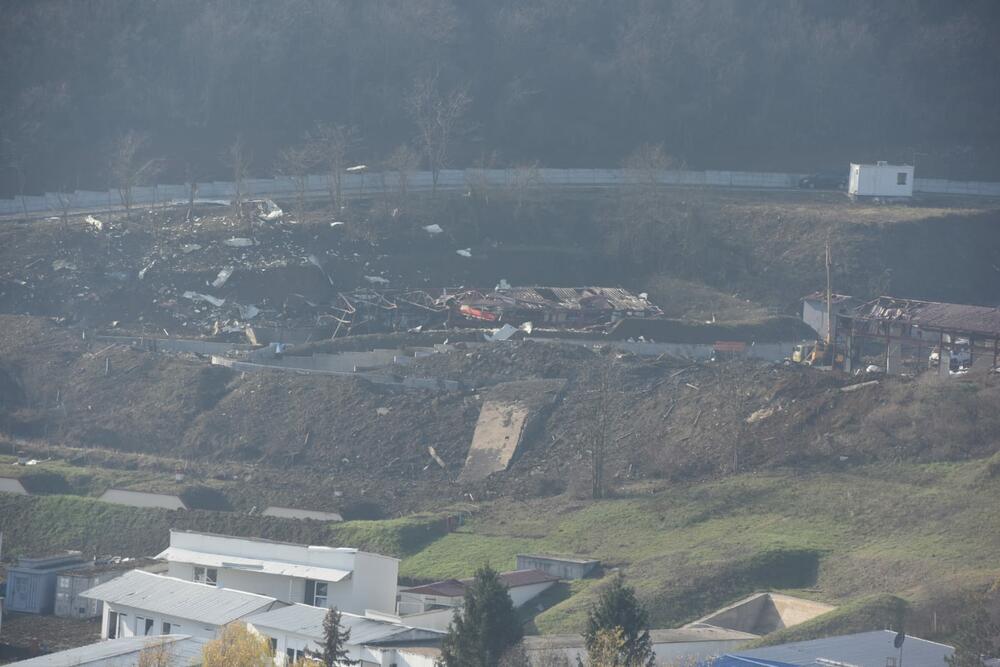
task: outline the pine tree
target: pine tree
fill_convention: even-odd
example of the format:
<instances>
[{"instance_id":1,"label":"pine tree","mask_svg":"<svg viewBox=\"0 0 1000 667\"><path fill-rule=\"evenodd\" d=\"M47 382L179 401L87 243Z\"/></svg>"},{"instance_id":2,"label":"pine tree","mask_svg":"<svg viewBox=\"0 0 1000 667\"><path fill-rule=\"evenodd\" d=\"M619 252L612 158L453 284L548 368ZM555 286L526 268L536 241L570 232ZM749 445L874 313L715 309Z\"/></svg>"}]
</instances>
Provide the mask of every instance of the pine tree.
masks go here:
<instances>
[{"instance_id":1,"label":"pine tree","mask_svg":"<svg viewBox=\"0 0 1000 667\"><path fill-rule=\"evenodd\" d=\"M341 624L342 616L337 608L331 608L327 612L323 622L324 638L323 649L321 657L324 667L337 667L343 665L356 665L359 661L348 658L348 653L345 647L350 638L350 629L345 629Z\"/></svg>"},{"instance_id":2,"label":"pine tree","mask_svg":"<svg viewBox=\"0 0 1000 667\"><path fill-rule=\"evenodd\" d=\"M442 645L442 659L444 667L496 667L504 653L522 639L523 632L510 597L497 572L487 565L477 571L473 583L466 589L462 611L457 611Z\"/></svg>"},{"instance_id":3,"label":"pine tree","mask_svg":"<svg viewBox=\"0 0 1000 667\"><path fill-rule=\"evenodd\" d=\"M983 659L997 657L1000 635L1000 624L994 621L986 605L985 599L977 598L970 601L967 607L967 611L960 620L954 640L955 652L944 659L950 667L983 667Z\"/></svg>"},{"instance_id":4,"label":"pine tree","mask_svg":"<svg viewBox=\"0 0 1000 667\"><path fill-rule=\"evenodd\" d=\"M619 574L612 581L610 585L603 590L597 602L590 610L585 638L585 643L589 653L606 649L606 642L601 640L606 637L606 632L620 630L622 641L618 658L612 665L624 665L639 667L652 666L655 658L649 633L647 613L637 600L633 589L625 585L623 577Z\"/></svg>"}]
</instances>

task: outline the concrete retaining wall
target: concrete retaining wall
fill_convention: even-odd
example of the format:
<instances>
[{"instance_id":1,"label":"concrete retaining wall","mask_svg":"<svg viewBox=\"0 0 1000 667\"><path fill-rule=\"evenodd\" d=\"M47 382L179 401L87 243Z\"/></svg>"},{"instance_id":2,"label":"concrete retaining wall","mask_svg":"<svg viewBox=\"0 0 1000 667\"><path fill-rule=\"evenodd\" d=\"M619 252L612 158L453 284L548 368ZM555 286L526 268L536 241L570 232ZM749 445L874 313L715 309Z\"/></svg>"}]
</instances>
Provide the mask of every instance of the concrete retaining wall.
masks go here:
<instances>
[{"instance_id":1,"label":"concrete retaining wall","mask_svg":"<svg viewBox=\"0 0 1000 667\"><path fill-rule=\"evenodd\" d=\"M174 495L142 492L117 489L109 489L98 499L105 502L143 508L156 508L172 510L183 510L188 508L179 497Z\"/></svg>"},{"instance_id":2,"label":"concrete retaining wall","mask_svg":"<svg viewBox=\"0 0 1000 667\"><path fill-rule=\"evenodd\" d=\"M17 478L0 477L0 493L7 493L21 495L28 495L28 493L21 482Z\"/></svg>"},{"instance_id":3,"label":"concrete retaining wall","mask_svg":"<svg viewBox=\"0 0 1000 667\"><path fill-rule=\"evenodd\" d=\"M97 340L124 344L154 352L183 352L210 355L219 355L234 351L248 351L253 350L252 346L244 344L186 339L158 338L115 336L96 336Z\"/></svg>"},{"instance_id":4,"label":"concrete retaining wall","mask_svg":"<svg viewBox=\"0 0 1000 667\"><path fill-rule=\"evenodd\" d=\"M213 355L211 359L211 364L225 366L237 371L250 372L277 371L294 372L306 374L322 374L358 377L373 383L405 389L422 389L446 391L458 391L463 388L460 382L435 378L423 378L409 377L401 379L371 374L292 367L277 363L257 363L239 360Z\"/></svg>"}]
</instances>

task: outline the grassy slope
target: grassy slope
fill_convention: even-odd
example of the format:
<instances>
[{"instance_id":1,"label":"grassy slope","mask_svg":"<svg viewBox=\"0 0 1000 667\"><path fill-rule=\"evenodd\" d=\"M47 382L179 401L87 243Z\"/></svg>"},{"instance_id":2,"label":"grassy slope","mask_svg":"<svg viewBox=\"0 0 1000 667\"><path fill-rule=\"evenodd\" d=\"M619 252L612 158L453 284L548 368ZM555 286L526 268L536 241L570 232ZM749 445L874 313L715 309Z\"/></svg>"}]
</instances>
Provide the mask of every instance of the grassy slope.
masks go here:
<instances>
[{"instance_id":1,"label":"grassy slope","mask_svg":"<svg viewBox=\"0 0 1000 667\"><path fill-rule=\"evenodd\" d=\"M141 511L71 496L23 497L0 495L0 526L11 554L69 547L120 553L150 553L164 545L168 528L188 528L314 543L357 546L403 557L401 576L421 580L470 575L482 562L510 569L517 553L526 551L586 555L601 559L607 568L621 567L650 610L653 626L668 627L682 623L755 590L778 589L848 606L789 635L795 638L842 628L860 629L892 623L900 604L872 594L893 593L919 606L944 590L957 591L998 577L1000 567L992 557L1000 546L1000 529L991 510L1000 502L1000 481L991 477L989 460L954 464L882 464L832 471L749 474L694 484L640 483L615 498L595 503L563 496L522 502L506 499L481 507L458 532L446 534L439 516L425 515L393 520L334 525L252 517L233 513ZM566 586L549 601L556 603L534 620L540 632L578 631L601 580L589 580Z\"/></svg>"},{"instance_id":2,"label":"grassy slope","mask_svg":"<svg viewBox=\"0 0 1000 667\"><path fill-rule=\"evenodd\" d=\"M600 558L608 566L621 566L652 612L653 624L662 627L684 622L757 588L815 589L811 596L840 603L878 592L890 592L919 601L931 594L926 582L948 582L958 588L996 577L1000 569L990 556L1000 545L1000 531L989 509L1000 499L1000 484L986 476L984 463L874 466L841 472L744 475L708 483L660 488L635 488L634 495L591 504L557 499L500 502L475 517L463 530L446 536L404 560L402 570L406 576L432 578L467 575L484 561L503 568L512 566L515 553L526 551L586 555ZM579 592L535 619L542 632L579 630L595 586L581 586ZM817 578L810 581L810 554L820 557Z\"/></svg>"}]
</instances>

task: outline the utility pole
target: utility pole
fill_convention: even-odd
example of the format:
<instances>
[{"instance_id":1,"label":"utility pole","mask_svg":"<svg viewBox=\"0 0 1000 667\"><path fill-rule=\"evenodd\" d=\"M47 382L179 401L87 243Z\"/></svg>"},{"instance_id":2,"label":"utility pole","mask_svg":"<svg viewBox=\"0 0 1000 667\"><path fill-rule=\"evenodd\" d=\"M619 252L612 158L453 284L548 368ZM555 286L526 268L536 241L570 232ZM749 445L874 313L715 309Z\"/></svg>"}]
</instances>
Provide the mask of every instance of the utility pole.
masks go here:
<instances>
[{"instance_id":1,"label":"utility pole","mask_svg":"<svg viewBox=\"0 0 1000 667\"><path fill-rule=\"evenodd\" d=\"M829 239L827 240L825 248L826 288L826 305L827 333L825 343L826 353L830 355L831 362L835 358L834 351L831 347L833 343L833 329L834 325L832 319L832 297L831 274L831 252Z\"/></svg>"}]
</instances>

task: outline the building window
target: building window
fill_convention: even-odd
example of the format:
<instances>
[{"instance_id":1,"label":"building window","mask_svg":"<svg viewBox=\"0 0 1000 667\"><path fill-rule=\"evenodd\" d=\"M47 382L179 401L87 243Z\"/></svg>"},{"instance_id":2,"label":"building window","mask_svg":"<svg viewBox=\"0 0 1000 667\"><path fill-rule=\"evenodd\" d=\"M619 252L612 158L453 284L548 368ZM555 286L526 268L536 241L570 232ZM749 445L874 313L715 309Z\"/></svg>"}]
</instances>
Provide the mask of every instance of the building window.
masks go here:
<instances>
[{"instance_id":1,"label":"building window","mask_svg":"<svg viewBox=\"0 0 1000 667\"><path fill-rule=\"evenodd\" d=\"M62 589L69 588L70 586L70 582L69 578L65 577L60 577L59 580L59 588L64 588Z\"/></svg>"},{"instance_id":2,"label":"building window","mask_svg":"<svg viewBox=\"0 0 1000 667\"><path fill-rule=\"evenodd\" d=\"M907 172L897 172L897 185L907 185Z\"/></svg>"},{"instance_id":3,"label":"building window","mask_svg":"<svg viewBox=\"0 0 1000 667\"><path fill-rule=\"evenodd\" d=\"M328 583L311 580L306 580L306 593L305 602L310 605L320 607L328 607Z\"/></svg>"},{"instance_id":4,"label":"building window","mask_svg":"<svg viewBox=\"0 0 1000 667\"><path fill-rule=\"evenodd\" d=\"M154 623L154 619L137 616L136 619L136 635L147 636L151 634L153 630Z\"/></svg>"},{"instance_id":5,"label":"building window","mask_svg":"<svg viewBox=\"0 0 1000 667\"><path fill-rule=\"evenodd\" d=\"M177 624L169 622L164 621L162 624L162 634L166 635L171 634L179 634L180 632L181 626Z\"/></svg>"},{"instance_id":6,"label":"building window","mask_svg":"<svg viewBox=\"0 0 1000 667\"><path fill-rule=\"evenodd\" d=\"M269 642L271 653L272 655L276 655L278 642L277 638L269 637Z\"/></svg>"},{"instance_id":7,"label":"building window","mask_svg":"<svg viewBox=\"0 0 1000 667\"><path fill-rule=\"evenodd\" d=\"M113 639L117 638L118 618L118 613L111 611L109 614L107 634L107 639Z\"/></svg>"},{"instance_id":8,"label":"building window","mask_svg":"<svg viewBox=\"0 0 1000 667\"><path fill-rule=\"evenodd\" d=\"M212 585L216 585L217 581L217 568L208 568L196 566L194 569L194 582L204 583Z\"/></svg>"}]
</instances>

